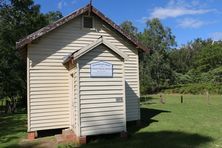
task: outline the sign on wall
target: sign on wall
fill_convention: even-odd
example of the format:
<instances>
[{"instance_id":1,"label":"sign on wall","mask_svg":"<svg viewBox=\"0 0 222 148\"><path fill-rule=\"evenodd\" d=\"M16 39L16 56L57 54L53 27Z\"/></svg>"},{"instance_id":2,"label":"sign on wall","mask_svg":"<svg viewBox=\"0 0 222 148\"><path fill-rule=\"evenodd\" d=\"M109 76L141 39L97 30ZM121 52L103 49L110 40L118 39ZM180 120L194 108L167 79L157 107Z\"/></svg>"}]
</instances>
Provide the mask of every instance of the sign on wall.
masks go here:
<instances>
[{"instance_id":1,"label":"sign on wall","mask_svg":"<svg viewBox=\"0 0 222 148\"><path fill-rule=\"evenodd\" d=\"M91 77L112 77L113 75L113 66L112 64L107 62L100 61L98 62L92 63L90 66L90 71Z\"/></svg>"}]
</instances>

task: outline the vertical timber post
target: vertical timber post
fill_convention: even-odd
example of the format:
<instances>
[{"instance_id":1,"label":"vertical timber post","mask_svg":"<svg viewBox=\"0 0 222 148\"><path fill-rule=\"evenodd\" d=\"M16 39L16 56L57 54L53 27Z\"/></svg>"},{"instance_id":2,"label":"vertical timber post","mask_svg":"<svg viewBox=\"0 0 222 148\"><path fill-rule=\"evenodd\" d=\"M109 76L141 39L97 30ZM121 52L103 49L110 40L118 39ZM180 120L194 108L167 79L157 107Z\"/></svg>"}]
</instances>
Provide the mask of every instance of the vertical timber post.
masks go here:
<instances>
[{"instance_id":1,"label":"vertical timber post","mask_svg":"<svg viewBox=\"0 0 222 148\"><path fill-rule=\"evenodd\" d=\"M210 102L209 92L208 91L206 92L207 98L207 104L211 103Z\"/></svg>"},{"instance_id":2,"label":"vertical timber post","mask_svg":"<svg viewBox=\"0 0 222 148\"><path fill-rule=\"evenodd\" d=\"M164 99L161 93L160 97L160 101L162 104L166 104L165 103Z\"/></svg>"},{"instance_id":3,"label":"vertical timber post","mask_svg":"<svg viewBox=\"0 0 222 148\"><path fill-rule=\"evenodd\" d=\"M183 103L183 95L181 95L181 103Z\"/></svg>"}]
</instances>

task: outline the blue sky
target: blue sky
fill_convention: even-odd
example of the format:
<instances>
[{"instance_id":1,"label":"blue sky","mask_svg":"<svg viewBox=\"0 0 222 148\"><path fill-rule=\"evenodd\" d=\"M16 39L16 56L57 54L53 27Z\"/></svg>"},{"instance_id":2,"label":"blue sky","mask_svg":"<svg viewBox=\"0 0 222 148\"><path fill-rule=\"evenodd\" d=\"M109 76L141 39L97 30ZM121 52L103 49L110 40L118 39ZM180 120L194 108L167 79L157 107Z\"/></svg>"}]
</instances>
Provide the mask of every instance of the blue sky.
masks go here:
<instances>
[{"instance_id":1,"label":"blue sky","mask_svg":"<svg viewBox=\"0 0 222 148\"><path fill-rule=\"evenodd\" d=\"M155 17L159 18L164 25L172 29L172 33L176 36L176 40L179 46L199 37L204 39L209 38L213 38L214 40L218 40L222 39L222 0L93 0L93 5L111 19L118 24L126 20L132 21L135 26L141 31L146 27L146 22L147 20ZM90 1L88 0L35 0L35 3L41 5L41 10L44 14L49 11L53 11L60 10L64 16L67 15L75 10L84 6Z\"/></svg>"}]
</instances>

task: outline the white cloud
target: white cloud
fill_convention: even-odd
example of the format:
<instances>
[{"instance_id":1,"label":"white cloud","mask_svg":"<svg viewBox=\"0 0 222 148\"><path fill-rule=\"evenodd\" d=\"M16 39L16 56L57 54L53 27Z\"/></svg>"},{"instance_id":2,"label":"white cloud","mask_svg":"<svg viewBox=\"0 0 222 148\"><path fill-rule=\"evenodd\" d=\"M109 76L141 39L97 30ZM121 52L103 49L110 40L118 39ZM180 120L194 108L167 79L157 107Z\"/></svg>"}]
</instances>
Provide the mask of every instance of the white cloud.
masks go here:
<instances>
[{"instance_id":1,"label":"white cloud","mask_svg":"<svg viewBox=\"0 0 222 148\"><path fill-rule=\"evenodd\" d=\"M180 16L191 15L197 15L204 14L215 11L214 9L206 9L205 6L206 4L203 3L198 0L187 1L183 0L169 0L169 2L165 5L167 6L161 7L155 7L151 12L149 19L156 18L162 19L171 18L175 18Z\"/></svg>"},{"instance_id":2,"label":"white cloud","mask_svg":"<svg viewBox=\"0 0 222 148\"><path fill-rule=\"evenodd\" d=\"M185 15L192 15L203 14L213 11L211 10L207 10L201 9L197 10L193 9L181 8L177 7L179 8L170 8L158 7L154 9L150 16L150 18L158 18L160 19L173 18Z\"/></svg>"},{"instance_id":3,"label":"white cloud","mask_svg":"<svg viewBox=\"0 0 222 148\"><path fill-rule=\"evenodd\" d=\"M59 8L57 9L61 9L59 10L63 9L63 7L68 5L67 2L66 2L62 0L60 0L58 3L57 7Z\"/></svg>"},{"instance_id":4,"label":"white cloud","mask_svg":"<svg viewBox=\"0 0 222 148\"><path fill-rule=\"evenodd\" d=\"M184 19L183 19L179 21L178 22L178 26L182 27L183 28L198 28L204 25L209 24L207 23L206 23L203 21L196 19L190 18L186 18Z\"/></svg>"},{"instance_id":5,"label":"white cloud","mask_svg":"<svg viewBox=\"0 0 222 148\"><path fill-rule=\"evenodd\" d=\"M222 32L215 32L210 35L213 40L215 41L222 40Z\"/></svg>"},{"instance_id":6,"label":"white cloud","mask_svg":"<svg viewBox=\"0 0 222 148\"><path fill-rule=\"evenodd\" d=\"M204 7L206 8L208 6L209 2L209 0L204 1L202 0L188 0L190 1L186 0L169 0L168 4L167 2L167 7L180 7L191 8L195 8L193 7L198 8L204 8Z\"/></svg>"},{"instance_id":7,"label":"white cloud","mask_svg":"<svg viewBox=\"0 0 222 148\"><path fill-rule=\"evenodd\" d=\"M61 1L59 1L58 6L57 4L58 9L62 9L63 2Z\"/></svg>"},{"instance_id":8,"label":"white cloud","mask_svg":"<svg viewBox=\"0 0 222 148\"><path fill-rule=\"evenodd\" d=\"M141 19L137 19L136 21L143 24L144 22L145 24L148 20L148 18L146 17L142 17Z\"/></svg>"},{"instance_id":9,"label":"white cloud","mask_svg":"<svg viewBox=\"0 0 222 148\"><path fill-rule=\"evenodd\" d=\"M182 28L199 28L203 26L214 24L218 22L219 21L212 21L214 20L208 21L210 20L203 20L205 21L193 18L183 18L185 19L181 19L177 20L178 26Z\"/></svg>"},{"instance_id":10,"label":"white cloud","mask_svg":"<svg viewBox=\"0 0 222 148\"><path fill-rule=\"evenodd\" d=\"M66 2L65 0L60 0L57 5L57 8L61 10L62 9L65 7L74 5L80 1L81 0L74 0Z\"/></svg>"}]
</instances>

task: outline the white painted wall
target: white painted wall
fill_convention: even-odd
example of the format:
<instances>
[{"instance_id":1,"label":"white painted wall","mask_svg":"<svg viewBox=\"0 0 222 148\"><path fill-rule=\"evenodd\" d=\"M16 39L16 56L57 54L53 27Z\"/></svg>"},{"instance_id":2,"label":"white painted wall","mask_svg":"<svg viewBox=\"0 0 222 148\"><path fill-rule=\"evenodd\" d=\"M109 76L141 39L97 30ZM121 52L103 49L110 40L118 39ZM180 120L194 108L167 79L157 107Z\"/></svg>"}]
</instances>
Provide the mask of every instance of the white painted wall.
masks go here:
<instances>
[{"instance_id":1,"label":"white painted wall","mask_svg":"<svg viewBox=\"0 0 222 148\"><path fill-rule=\"evenodd\" d=\"M126 121L125 114L125 96L124 90L125 92L124 83L124 63L123 59L119 57L109 49L102 44L91 51L87 53L78 59L79 67L80 71L79 75L80 81L79 89L80 105L80 127L81 135L85 136L86 135L93 135L105 133L109 133L125 131L125 125ZM104 61L113 64L113 77L102 78L102 77L94 78L90 76L90 64L100 61ZM116 101L116 98L122 98L121 102Z\"/></svg>"},{"instance_id":2,"label":"white painted wall","mask_svg":"<svg viewBox=\"0 0 222 148\"><path fill-rule=\"evenodd\" d=\"M69 87L69 73L62 63L63 57L90 44L102 36L115 46L127 54L129 58L125 63L126 95L126 109L127 121L137 120L140 119L139 110L139 85L138 62L138 51L130 44L108 27L95 17L95 30L86 29L82 29L81 21L81 17L74 18L75 19L53 31L28 46L27 70L29 75L28 80L28 95L29 93L28 106L29 110L28 115L29 126L28 131L35 131L47 129L63 128L70 127L70 110ZM88 78L82 78L82 83L87 83ZM96 98L96 96L87 96L91 99ZM113 59L107 56L106 60L111 60ZM104 83L102 81L96 84Z\"/></svg>"}]
</instances>

